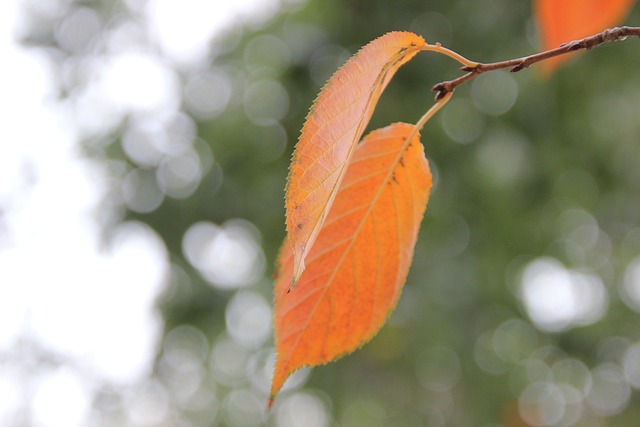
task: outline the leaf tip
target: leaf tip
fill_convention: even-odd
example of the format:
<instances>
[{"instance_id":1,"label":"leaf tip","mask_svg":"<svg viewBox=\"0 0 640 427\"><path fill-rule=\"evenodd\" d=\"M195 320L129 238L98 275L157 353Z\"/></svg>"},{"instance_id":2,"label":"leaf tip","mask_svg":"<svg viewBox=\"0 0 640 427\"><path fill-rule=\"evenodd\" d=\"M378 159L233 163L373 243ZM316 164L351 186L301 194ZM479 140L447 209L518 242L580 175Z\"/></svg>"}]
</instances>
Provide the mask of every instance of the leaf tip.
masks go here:
<instances>
[{"instance_id":1,"label":"leaf tip","mask_svg":"<svg viewBox=\"0 0 640 427\"><path fill-rule=\"evenodd\" d=\"M304 258L301 256L299 257L294 254L294 265L291 283L287 293L291 292L295 286L298 282L301 276L305 269Z\"/></svg>"},{"instance_id":2,"label":"leaf tip","mask_svg":"<svg viewBox=\"0 0 640 427\"><path fill-rule=\"evenodd\" d=\"M267 410L271 410L276 398L280 392L288 376L292 373L292 369L287 371L287 367L283 365L280 358L278 357L275 364L269 395L267 403Z\"/></svg>"},{"instance_id":3,"label":"leaf tip","mask_svg":"<svg viewBox=\"0 0 640 427\"><path fill-rule=\"evenodd\" d=\"M296 285L297 284L302 273L302 271L301 271L296 274L293 274L292 277L291 283L287 291L287 293L290 293ZM302 266L302 269L304 269L304 266Z\"/></svg>"}]
</instances>

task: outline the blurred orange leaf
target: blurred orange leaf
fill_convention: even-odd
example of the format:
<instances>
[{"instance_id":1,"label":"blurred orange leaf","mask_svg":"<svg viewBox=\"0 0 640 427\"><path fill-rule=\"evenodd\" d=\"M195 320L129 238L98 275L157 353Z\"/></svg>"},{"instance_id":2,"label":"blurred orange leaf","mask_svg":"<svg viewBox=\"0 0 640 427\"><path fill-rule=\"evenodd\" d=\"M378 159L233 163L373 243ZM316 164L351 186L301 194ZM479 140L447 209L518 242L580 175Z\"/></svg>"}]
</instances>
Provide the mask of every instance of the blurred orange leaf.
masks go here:
<instances>
[{"instance_id":1,"label":"blurred orange leaf","mask_svg":"<svg viewBox=\"0 0 640 427\"><path fill-rule=\"evenodd\" d=\"M278 259L278 269L275 287L275 335L277 358L271 390L271 403L289 375L301 366L324 364L355 350L374 336L382 326L397 303L411 263L420 224L424 214L431 186L431 175L418 134L407 141L414 129L413 125L398 123L370 133L357 147L331 209L314 245L308 256L307 267L294 289L290 291L294 265L292 246L286 239Z\"/></svg>"},{"instance_id":2,"label":"blurred orange leaf","mask_svg":"<svg viewBox=\"0 0 640 427\"><path fill-rule=\"evenodd\" d=\"M338 190L350 158L370 119L375 106L382 92L400 66L412 58L425 44L424 39L410 32L391 32L373 41L364 47L333 75L318 96L307 118L293 156L289 174L286 195L286 220L288 236L292 246L294 257L294 271L292 283L297 281L305 267L305 259L315 241Z\"/></svg>"},{"instance_id":3,"label":"blurred orange leaf","mask_svg":"<svg viewBox=\"0 0 640 427\"><path fill-rule=\"evenodd\" d=\"M624 20L634 4L635 0L535 0L534 5L534 11L538 24L544 50L554 49L564 43L583 38L617 25ZM565 55L547 60L541 64L543 72L549 75L568 59L569 55Z\"/></svg>"}]
</instances>

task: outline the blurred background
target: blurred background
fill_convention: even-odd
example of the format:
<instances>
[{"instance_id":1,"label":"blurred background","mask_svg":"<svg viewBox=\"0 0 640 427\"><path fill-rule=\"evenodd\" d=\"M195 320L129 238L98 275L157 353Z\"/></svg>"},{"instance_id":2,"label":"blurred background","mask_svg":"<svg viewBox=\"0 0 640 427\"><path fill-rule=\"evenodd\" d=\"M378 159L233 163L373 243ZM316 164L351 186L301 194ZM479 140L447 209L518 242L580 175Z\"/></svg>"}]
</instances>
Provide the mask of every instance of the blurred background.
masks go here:
<instances>
[{"instance_id":1,"label":"blurred background","mask_svg":"<svg viewBox=\"0 0 640 427\"><path fill-rule=\"evenodd\" d=\"M361 350L330 365L296 373L267 414L266 402L274 356L272 332L272 265L284 233L283 192L289 159L310 104L331 73L362 45L389 30L410 30L483 63L537 52L539 43L529 1L487 0L346 0L83 0L5 0L0 3L0 109L2 113L0 152L0 426L280 426L284 427L473 426L633 426L640 417L640 90L637 40L602 47L580 56L546 81L533 70L488 73L459 88L449 105L422 131L435 182L410 274L398 307L380 333ZM400 70L382 97L369 129L398 121L415 122L433 102L432 84L461 75L452 60L424 52ZM625 23L640 23L637 7Z\"/></svg>"}]
</instances>

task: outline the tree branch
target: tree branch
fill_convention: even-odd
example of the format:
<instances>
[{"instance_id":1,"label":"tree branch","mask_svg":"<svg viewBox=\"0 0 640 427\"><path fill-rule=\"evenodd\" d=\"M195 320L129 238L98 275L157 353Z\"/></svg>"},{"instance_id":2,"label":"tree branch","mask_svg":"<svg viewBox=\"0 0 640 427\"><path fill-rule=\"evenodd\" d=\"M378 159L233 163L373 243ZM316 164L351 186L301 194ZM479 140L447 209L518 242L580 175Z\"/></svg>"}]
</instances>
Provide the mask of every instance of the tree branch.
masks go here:
<instances>
[{"instance_id":1,"label":"tree branch","mask_svg":"<svg viewBox=\"0 0 640 427\"><path fill-rule=\"evenodd\" d=\"M554 57L581 50L589 50L600 45L617 41L622 41L629 37L636 37L640 38L640 27L621 26L605 30L603 32L581 39L566 43L557 48L528 56L509 60L492 63L478 63L474 66L464 65L461 70L468 73L456 79L439 83L433 86L432 90L437 92L436 97L437 100L441 99L449 93L453 92L457 86L483 73L500 69L510 68L509 72L517 72L534 64Z\"/></svg>"}]
</instances>

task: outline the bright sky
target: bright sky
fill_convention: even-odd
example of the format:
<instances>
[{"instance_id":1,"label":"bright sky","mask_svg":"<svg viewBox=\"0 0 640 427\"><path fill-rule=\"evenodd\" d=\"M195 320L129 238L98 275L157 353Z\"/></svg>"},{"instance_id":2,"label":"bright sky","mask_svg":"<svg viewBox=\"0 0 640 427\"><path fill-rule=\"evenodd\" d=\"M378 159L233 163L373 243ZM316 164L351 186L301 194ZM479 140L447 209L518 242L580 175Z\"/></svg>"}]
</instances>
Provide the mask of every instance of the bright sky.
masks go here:
<instances>
[{"instance_id":1,"label":"bright sky","mask_svg":"<svg viewBox=\"0 0 640 427\"><path fill-rule=\"evenodd\" d=\"M160 181L166 194L177 197L187 197L202 172L192 149L191 120L179 112L181 91L176 70L200 69L209 62L209 42L217 31L239 19L250 20L257 13L268 18L278 10L279 0L249 0L230 2L188 0L187 4L170 0L126 1L133 11L146 18L140 23L127 22L106 36L116 52L105 51L104 57L87 59L86 71L98 77L88 83L71 103L57 100L61 82L57 66L44 52L22 46L14 39L25 30L25 6L54 17L63 2L45 5L27 0L0 1L0 56L4 62L0 85L0 112L4 118L0 146L0 356L0 426L14 425L26 404L32 426L87 426L95 380L115 384L133 384L147 375L158 346L162 325L153 303L166 282L169 267L167 251L159 235L141 223L129 222L118 225L106 249L102 243L96 211L108 219L110 206L102 204L113 178L106 166L85 158L79 145L80 137L109 134L126 114L148 117L137 127L158 136L163 129L149 131L149 123L178 123L185 144L154 142L152 146L129 145L142 160L168 158ZM247 234L248 226L229 224L226 229L210 225L212 244L194 252L202 261L213 256L220 265L208 271L222 287L237 287L261 272L262 252L255 237ZM76 33L102 25L98 14L84 7L71 12L56 33L57 41L71 50L82 48ZM63 361L52 369L29 371L33 348ZM266 301L257 301L260 341L270 338L270 309ZM139 48L140 33L147 33L163 54ZM216 74L205 74L202 80L225 90L225 80ZM220 112L224 105L203 105L203 114ZM238 316L238 322L255 322L255 317ZM149 408L137 418L150 417ZM127 203L126 184L123 199Z\"/></svg>"}]
</instances>

